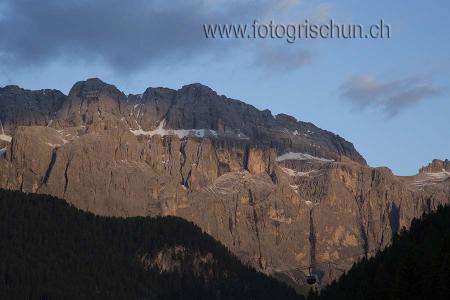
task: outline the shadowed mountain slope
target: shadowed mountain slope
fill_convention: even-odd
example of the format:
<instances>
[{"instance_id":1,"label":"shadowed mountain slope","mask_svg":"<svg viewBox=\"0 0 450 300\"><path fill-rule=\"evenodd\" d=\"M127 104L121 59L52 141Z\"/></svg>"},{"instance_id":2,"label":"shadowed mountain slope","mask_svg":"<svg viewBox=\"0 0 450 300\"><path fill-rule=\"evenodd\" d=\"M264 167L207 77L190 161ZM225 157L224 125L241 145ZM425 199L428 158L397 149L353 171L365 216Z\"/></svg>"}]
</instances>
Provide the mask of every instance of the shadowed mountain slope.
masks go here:
<instances>
[{"instance_id":1,"label":"shadowed mountain slope","mask_svg":"<svg viewBox=\"0 0 450 300\"><path fill-rule=\"evenodd\" d=\"M364 259L356 264L344 276L321 291L320 297L311 295L310 299L336 300L383 299L387 300L394 299L402 300L431 299L441 300L448 299L450 295L450 207L438 207L436 212L425 215L420 219L413 221L409 231L403 230L393 238L393 244L369 259Z\"/></svg>"},{"instance_id":2,"label":"shadowed mountain slope","mask_svg":"<svg viewBox=\"0 0 450 300\"><path fill-rule=\"evenodd\" d=\"M3 299L190 299L302 299L290 288L242 264L222 245L191 223L176 217L142 218L118 218L100 217L79 210L59 199L47 196L0 190L0 295Z\"/></svg>"}]
</instances>

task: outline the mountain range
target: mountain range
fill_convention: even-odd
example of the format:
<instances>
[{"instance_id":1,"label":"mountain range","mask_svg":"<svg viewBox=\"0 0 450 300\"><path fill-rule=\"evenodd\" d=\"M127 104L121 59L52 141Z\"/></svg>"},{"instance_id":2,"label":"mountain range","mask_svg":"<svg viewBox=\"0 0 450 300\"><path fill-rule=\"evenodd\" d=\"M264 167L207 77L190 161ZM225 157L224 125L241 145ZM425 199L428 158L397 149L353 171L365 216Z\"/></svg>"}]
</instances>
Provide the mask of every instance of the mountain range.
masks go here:
<instances>
[{"instance_id":1,"label":"mountain range","mask_svg":"<svg viewBox=\"0 0 450 300\"><path fill-rule=\"evenodd\" d=\"M56 90L29 91L13 85L0 88L0 188L50 195L64 199L78 208L102 216L134 217L139 216L177 216L192 222L221 242L244 263L299 288L304 287L309 265L322 285L336 279L358 259L371 256L391 243L392 239L403 227L408 228L413 219L450 202L450 161L434 160L413 176L396 176L386 167L371 168L350 142L335 134L285 114L274 115L268 110L261 111L243 102L226 97L201 84L191 84L176 90L165 88L149 88L141 95L126 95L114 86L95 78L75 83L68 95Z\"/></svg>"}]
</instances>

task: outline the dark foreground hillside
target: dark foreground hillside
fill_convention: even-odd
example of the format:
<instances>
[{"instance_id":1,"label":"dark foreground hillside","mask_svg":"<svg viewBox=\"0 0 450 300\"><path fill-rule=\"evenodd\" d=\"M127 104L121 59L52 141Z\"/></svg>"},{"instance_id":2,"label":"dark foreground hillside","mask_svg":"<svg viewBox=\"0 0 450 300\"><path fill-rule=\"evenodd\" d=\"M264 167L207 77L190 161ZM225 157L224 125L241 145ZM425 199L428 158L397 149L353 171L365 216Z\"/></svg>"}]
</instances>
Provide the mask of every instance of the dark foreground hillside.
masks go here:
<instances>
[{"instance_id":1,"label":"dark foreground hillside","mask_svg":"<svg viewBox=\"0 0 450 300\"><path fill-rule=\"evenodd\" d=\"M94 298L111 299L300 299L293 290L276 281L241 264L225 247L191 223L175 217L148 218L115 218L101 217L80 211L61 200L47 196L0 190L0 299L90 299Z\"/></svg>"},{"instance_id":2,"label":"dark foreground hillside","mask_svg":"<svg viewBox=\"0 0 450 300\"><path fill-rule=\"evenodd\" d=\"M337 300L343 299L354 300L366 299L401 300L430 299L439 300L450 299L450 207L440 207L436 212L425 216L420 220L414 220L409 231L403 231L394 238L392 246L379 253L373 258L359 262L345 275L322 291L320 297L310 295L310 299Z\"/></svg>"}]
</instances>

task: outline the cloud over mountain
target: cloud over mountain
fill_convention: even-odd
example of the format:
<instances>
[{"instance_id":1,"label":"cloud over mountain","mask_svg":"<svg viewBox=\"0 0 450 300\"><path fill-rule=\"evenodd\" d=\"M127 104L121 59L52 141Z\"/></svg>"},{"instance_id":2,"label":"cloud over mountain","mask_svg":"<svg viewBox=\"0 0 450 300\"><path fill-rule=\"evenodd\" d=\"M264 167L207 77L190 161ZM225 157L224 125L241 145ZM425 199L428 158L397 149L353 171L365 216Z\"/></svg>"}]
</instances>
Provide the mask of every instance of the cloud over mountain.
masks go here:
<instances>
[{"instance_id":1,"label":"cloud over mountain","mask_svg":"<svg viewBox=\"0 0 450 300\"><path fill-rule=\"evenodd\" d=\"M387 81L383 81L372 76L364 75L359 75L351 78L341 85L340 90L340 96L344 99L349 101L356 109L361 110L368 108L372 108L380 110L384 113L387 118L393 117L419 102L426 101L441 92L442 88L437 86L425 78L414 77L410 77L402 79Z\"/></svg>"},{"instance_id":2,"label":"cloud over mountain","mask_svg":"<svg viewBox=\"0 0 450 300\"><path fill-rule=\"evenodd\" d=\"M18 67L41 65L58 59L62 59L71 63L79 61L88 62L101 62L120 72L136 71L154 63L164 64L192 59L203 55L214 57L231 47L236 48L237 44L224 41L205 39L202 27L204 23L251 23L253 19L262 17L270 12L280 14L284 10L297 6L300 1L226 1L218 0L212 1L200 0L188 1L174 0L169 3L159 0L137 0L125 2L116 0L78 1L80 0L50 1L4 0L0 10L0 65Z\"/></svg>"}]
</instances>

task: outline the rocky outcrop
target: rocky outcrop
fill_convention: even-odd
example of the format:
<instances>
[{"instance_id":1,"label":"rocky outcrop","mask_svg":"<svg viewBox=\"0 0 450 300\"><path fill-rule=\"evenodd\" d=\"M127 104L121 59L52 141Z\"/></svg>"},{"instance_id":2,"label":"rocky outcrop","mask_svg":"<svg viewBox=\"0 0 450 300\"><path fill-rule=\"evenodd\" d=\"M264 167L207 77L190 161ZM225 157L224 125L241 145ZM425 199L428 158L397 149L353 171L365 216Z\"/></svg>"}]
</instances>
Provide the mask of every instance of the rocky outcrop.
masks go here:
<instances>
[{"instance_id":1,"label":"rocky outcrop","mask_svg":"<svg viewBox=\"0 0 450 300\"><path fill-rule=\"evenodd\" d=\"M61 107L64 102L66 97L62 92L55 90L47 90L32 91L23 89L16 86L11 85L0 88L0 121L4 129L7 133L14 130L18 126L22 125L27 126L39 125L40 126L45 126L49 124L51 120L55 118L55 114Z\"/></svg>"},{"instance_id":2,"label":"rocky outcrop","mask_svg":"<svg viewBox=\"0 0 450 300\"><path fill-rule=\"evenodd\" d=\"M439 204L450 202L450 184L447 177L435 185L421 179L436 171L447 173L448 162L436 162L416 176L410 178L396 177L388 168L370 168L351 144L340 137L286 115L273 116L269 111L260 111L250 105L218 95L209 88L199 84L188 85L177 91L163 88L150 88L142 95L125 95L116 88L97 79L76 83L68 95L61 97L61 102L49 110L55 117L51 124L45 120L37 126L29 126L20 120L8 121L12 142L5 142L5 155L0 156L0 187L53 195L65 199L79 208L102 215L119 216L175 215L191 220L222 242L242 260L268 273L282 274L295 284L302 284L306 268L311 265L323 283L334 279L360 257L368 256L389 244L393 234L419 216L436 208ZM160 261L164 262L167 255L162 252ZM0 107L5 102L0 98Z\"/></svg>"},{"instance_id":3,"label":"rocky outcrop","mask_svg":"<svg viewBox=\"0 0 450 300\"><path fill-rule=\"evenodd\" d=\"M212 266L217 263L211 252L203 255L199 252L190 251L183 246L177 245L177 246L165 248L152 255L141 251L137 255L138 260L146 271L156 268L161 273L168 272L172 273L173 272L180 274L193 273L197 278L202 277L207 283L214 275Z\"/></svg>"},{"instance_id":4,"label":"rocky outcrop","mask_svg":"<svg viewBox=\"0 0 450 300\"><path fill-rule=\"evenodd\" d=\"M448 159L444 160L441 160L435 159L427 166L422 168L419 170L419 174L428 173L429 173L450 172L450 162Z\"/></svg>"}]
</instances>

